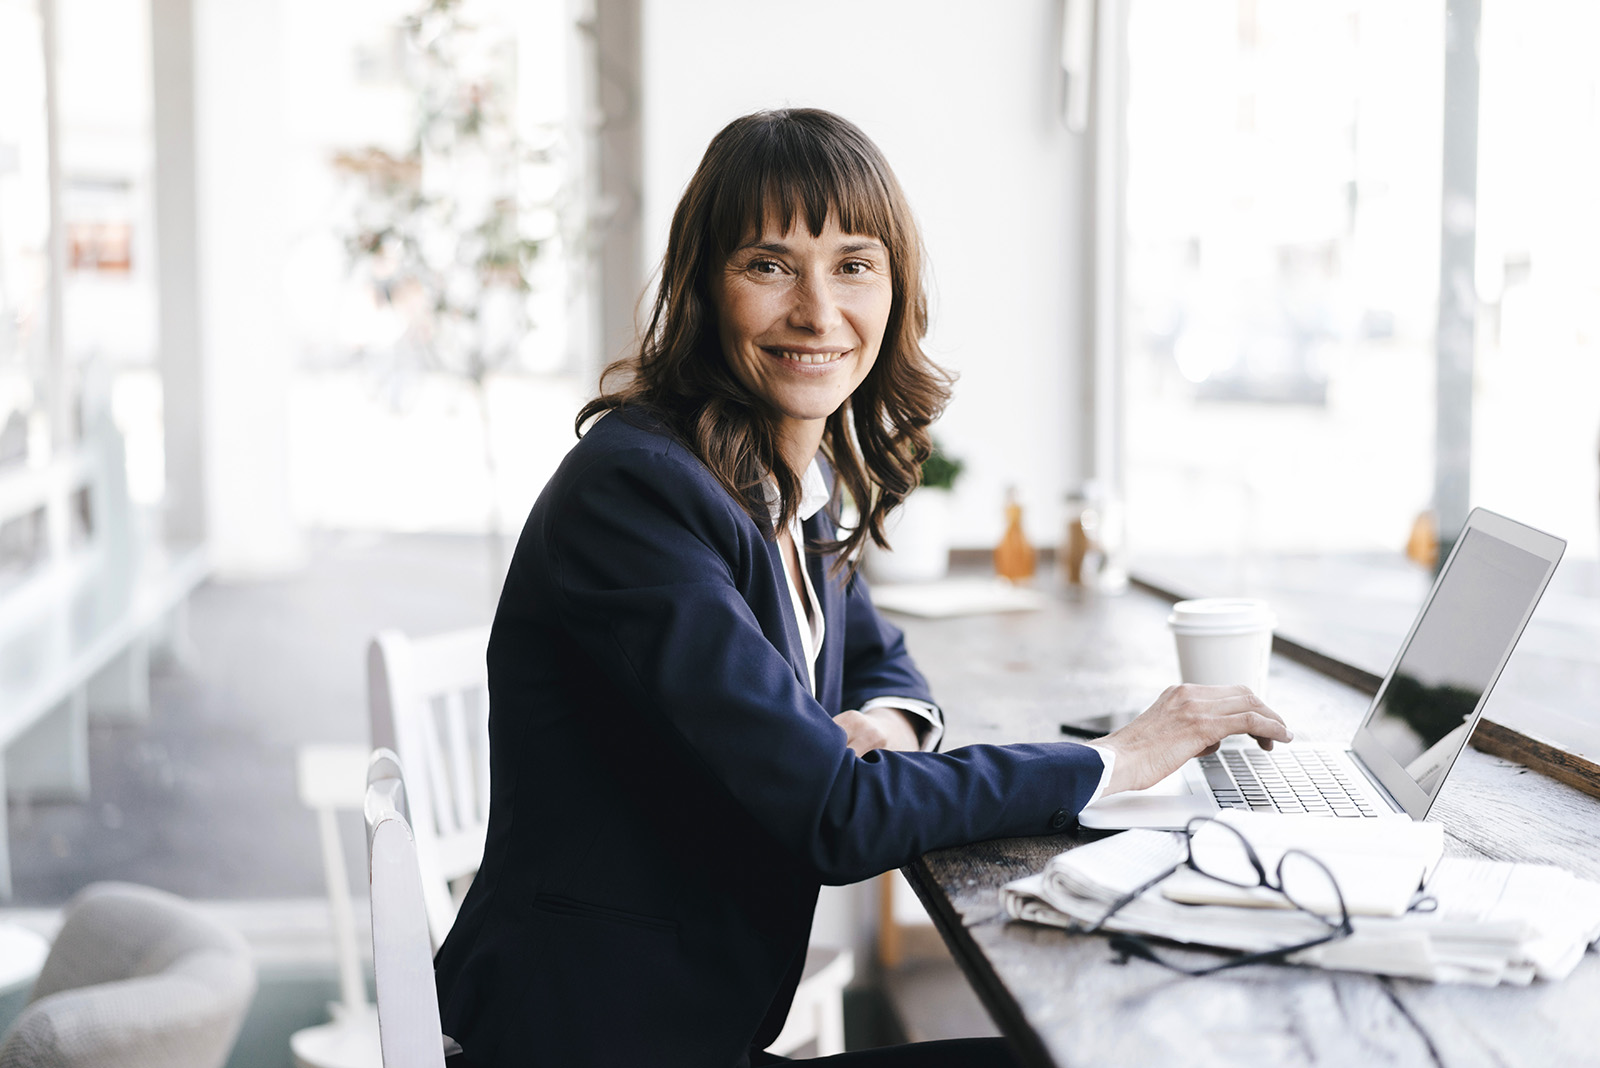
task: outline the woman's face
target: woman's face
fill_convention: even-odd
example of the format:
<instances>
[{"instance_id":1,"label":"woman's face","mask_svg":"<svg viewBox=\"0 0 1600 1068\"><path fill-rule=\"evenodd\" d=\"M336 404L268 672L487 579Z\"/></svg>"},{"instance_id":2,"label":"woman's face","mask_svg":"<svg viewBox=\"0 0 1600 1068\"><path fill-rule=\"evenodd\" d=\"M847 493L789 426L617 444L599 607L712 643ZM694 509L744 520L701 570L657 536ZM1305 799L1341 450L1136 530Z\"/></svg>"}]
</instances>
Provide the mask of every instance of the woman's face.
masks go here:
<instances>
[{"instance_id":1,"label":"woman's face","mask_svg":"<svg viewBox=\"0 0 1600 1068\"><path fill-rule=\"evenodd\" d=\"M712 283L712 299L718 313L720 339L729 364L742 383L779 412L784 442L808 456L818 445L826 418L838 409L864 379L877 358L893 300L888 251L877 238L843 233L831 214L821 233L813 237L801 219L782 232L769 219L764 232L733 252Z\"/></svg>"}]
</instances>

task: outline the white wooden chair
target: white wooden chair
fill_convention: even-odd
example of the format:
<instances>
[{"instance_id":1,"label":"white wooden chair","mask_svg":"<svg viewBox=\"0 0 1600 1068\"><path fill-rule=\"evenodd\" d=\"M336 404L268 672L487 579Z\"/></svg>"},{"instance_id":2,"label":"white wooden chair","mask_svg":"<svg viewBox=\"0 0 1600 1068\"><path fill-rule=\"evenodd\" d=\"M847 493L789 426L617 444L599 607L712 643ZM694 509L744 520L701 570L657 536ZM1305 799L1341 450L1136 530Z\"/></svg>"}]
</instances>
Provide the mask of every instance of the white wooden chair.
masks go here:
<instances>
[{"instance_id":1,"label":"white wooden chair","mask_svg":"<svg viewBox=\"0 0 1600 1068\"><path fill-rule=\"evenodd\" d=\"M376 1009L368 1000L359 951L350 885L336 820L338 810L360 811L364 808L370 751L366 745L306 744L297 749L297 786L301 802L316 813L339 973L341 1000L330 1005L330 1022L303 1028L291 1035L290 1046L295 1068L380 1068L382 1062Z\"/></svg>"},{"instance_id":2,"label":"white wooden chair","mask_svg":"<svg viewBox=\"0 0 1600 1068\"><path fill-rule=\"evenodd\" d=\"M843 992L854 976L854 956L850 949L813 946L808 949L803 975L783 1028L767 1051L780 1056L786 1056L799 1050L808 1043L815 1042L815 1055L821 1057L845 1052Z\"/></svg>"},{"instance_id":3,"label":"white wooden chair","mask_svg":"<svg viewBox=\"0 0 1600 1068\"><path fill-rule=\"evenodd\" d=\"M409 831L416 843L431 944L437 949L453 923L461 892L481 862L488 809L486 652L488 629L483 627L415 640L395 631L381 633L369 649L369 707L374 745L399 750L412 769L408 799L418 821ZM380 1020L365 998L348 887L335 819L336 810L363 807L369 751L366 746L304 745L297 754L301 802L317 813L340 975L341 1001L330 1006L332 1021L297 1031L290 1040L296 1068L375 1068L381 1063Z\"/></svg>"},{"instance_id":4,"label":"white wooden chair","mask_svg":"<svg viewBox=\"0 0 1600 1068\"><path fill-rule=\"evenodd\" d=\"M394 630L380 632L369 648L369 707L373 745L392 746L411 773L407 788L433 945L438 947L452 926L467 885L482 861L489 804L487 649L489 628L481 627L414 639ZM805 972L784 1029L770 1050L783 1056L815 1040L818 1056L844 1052L842 991L855 975L851 950L814 947L808 953Z\"/></svg>"},{"instance_id":5,"label":"white wooden chair","mask_svg":"<svg viewBox=\"0 0 1600 1068\"><path fill-rule=\"evenodd\" d=\"M489 808L488 704L486 656L489 629L480 627L413 639L394 629L380 633L369 646L369 707L373 746L392 747L411 771L408 790L430 928L435 948L442 943L454 921L463 894L482 861Z\"/></svg>"},{"instance_id":6,"label":"white wooden chair","mask_svg":"<svg viewBox=\"0 0 1600 1068\"><path fill-rule=\"evenodd\" d=\"M412 833L400 763L393 751L381 748L371 754L364 809L367 832L374 971L383 1068L444 1068L444 1049L434 979L428 917L416 841Z\"/></svg>"}]
</instances>

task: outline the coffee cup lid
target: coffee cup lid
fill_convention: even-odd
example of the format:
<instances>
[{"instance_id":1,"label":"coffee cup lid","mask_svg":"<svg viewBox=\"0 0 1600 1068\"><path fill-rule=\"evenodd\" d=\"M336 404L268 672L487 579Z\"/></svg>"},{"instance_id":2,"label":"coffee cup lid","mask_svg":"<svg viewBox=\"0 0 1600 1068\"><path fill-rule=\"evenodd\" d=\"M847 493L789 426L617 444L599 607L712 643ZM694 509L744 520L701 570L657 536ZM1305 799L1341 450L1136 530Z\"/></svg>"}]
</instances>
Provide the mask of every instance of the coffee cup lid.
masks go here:
<instances>
[{"instance_id":1,"label":"coffee cup lid","mask_svg":"<svg viewBox=\"0 0 1600 1068\"><path fill-rule=\"evenodd\" d=\"M1177 602L1168 618L1168 625L1175 631L1190 633L1235 633L1274 627L1276 620L1267 603L1261 600L1241 598L1205 598Z\"/></svg>"}]
</instances>

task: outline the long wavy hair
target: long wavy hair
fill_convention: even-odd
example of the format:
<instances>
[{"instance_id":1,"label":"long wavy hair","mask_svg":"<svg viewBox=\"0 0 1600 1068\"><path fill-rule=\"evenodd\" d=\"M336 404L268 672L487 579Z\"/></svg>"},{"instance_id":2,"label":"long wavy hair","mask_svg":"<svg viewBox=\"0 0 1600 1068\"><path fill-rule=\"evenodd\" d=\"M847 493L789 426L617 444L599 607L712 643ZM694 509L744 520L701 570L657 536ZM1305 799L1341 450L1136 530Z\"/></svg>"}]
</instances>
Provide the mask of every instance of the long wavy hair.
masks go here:
<instances>
[{"instance_id":1,"label":"long wavy hair","mask_svg":"<svg viewBox=\"0 0 1600 1068\"><path fill-rule=\"evenodd\" d=\"M882 153L857 126L830 112L813 109L762 111L736 119L715 136L675 210L650 320L636 351L610 364L601 375L599 395L582 408L574 425L580 436L591 419L616 409L642 410L662 420L688 446L760 526L776 537L762 484L771 475L782 498L780 527L791 521L800 500L799 475L781 461L777 412L742 384L722 349L711 285L731 254L770 223L790 224L802 217L812 236L819 236L831 215L844 233L875 237L888 252L892 291L891 309L877 359L858 389L827 419L821 448L835 471L835 515L841 488L854 501L859 518L841 539L816 546L854 567L867 538L885 548L884 518L920 481L921 464L932 452L928 428L947 404L952 376L932 362L921 349L929 314L922 279L922 243L906 198Z\"/></svg>"}]
</instances>

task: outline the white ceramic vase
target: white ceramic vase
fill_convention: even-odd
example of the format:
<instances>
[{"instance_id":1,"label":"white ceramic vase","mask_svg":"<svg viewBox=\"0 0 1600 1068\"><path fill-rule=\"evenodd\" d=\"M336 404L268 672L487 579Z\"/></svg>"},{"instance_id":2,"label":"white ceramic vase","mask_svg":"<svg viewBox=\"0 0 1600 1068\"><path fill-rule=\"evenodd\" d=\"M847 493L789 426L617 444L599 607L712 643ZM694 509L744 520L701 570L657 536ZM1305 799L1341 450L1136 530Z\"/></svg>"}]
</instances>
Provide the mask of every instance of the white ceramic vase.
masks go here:
<instances>
[{"instance_id":1,"label":"white ceramic vase","mask_svg":"<svg viewBox=\"0 0 1600 1068\"><path fill-rule=\"evenodd\" d=\"M951 494L947 490L923 487L914 491L887 519L884 530L893 550L885 551L872 545L866 559L868 575L875 582L886 584L930 582L944 578L948 573L951 542L950 526Z\"/></svg>"}]
</instances>

